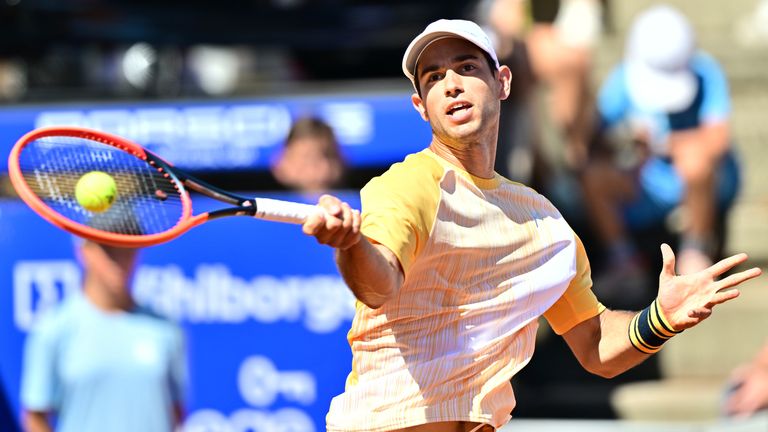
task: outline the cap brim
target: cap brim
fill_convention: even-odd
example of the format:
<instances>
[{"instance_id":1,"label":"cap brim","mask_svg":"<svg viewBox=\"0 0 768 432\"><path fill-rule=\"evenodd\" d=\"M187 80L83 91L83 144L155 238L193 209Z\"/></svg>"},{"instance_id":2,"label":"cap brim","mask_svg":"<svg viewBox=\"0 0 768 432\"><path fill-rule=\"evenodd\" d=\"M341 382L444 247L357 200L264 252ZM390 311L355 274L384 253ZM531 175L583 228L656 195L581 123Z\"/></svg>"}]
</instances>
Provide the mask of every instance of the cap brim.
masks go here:
<instances>
[{"instance_id":1,"label":"cap brim","mask_svg":"<svg viewBox=\"0 0 768 432\"><path fill-rule=\"evenodd\" d=\"M435 32L433 33L426 34L412 41L412 42L407 49L403 61L403 72L413 81L415 80L416 68L418 61L425 49L431 44L439 40L447 38L453 38L462 39L464 38L451 32Z\"/></svg>"},{"instance_id":2,"label":"cap brim","mask_svg":"<svg viewBox=\"0 0 768 432\"><path fill-rule=\"evenodd\" d=\"M417 88L416 81L416 69L419 60L425 50L433 43L439 40L450 38L463 39L473 44L491 57L497 69L500 67L497 57L487 37L483 40L480 35L469 32L443 31L431 31L433 32L423 33L411 42L407 49L403 58L402 67L404 73L411 81L415 89Z\"/></svg>"},{"instance_id":3,"label":"cap brim","mask_svg":"<svg viewBox=\"0 0 768 432\"><path fill-rule=\"evenodd\" d=\"M678 112L688 108L693 101L696 94L698 85L695 75L687 69L669 72L661 72L648 66L643 63L630 61L627 65L626 72L627 85L630 96L639 108L652 111Z\"/></svg>"}]
</instances>

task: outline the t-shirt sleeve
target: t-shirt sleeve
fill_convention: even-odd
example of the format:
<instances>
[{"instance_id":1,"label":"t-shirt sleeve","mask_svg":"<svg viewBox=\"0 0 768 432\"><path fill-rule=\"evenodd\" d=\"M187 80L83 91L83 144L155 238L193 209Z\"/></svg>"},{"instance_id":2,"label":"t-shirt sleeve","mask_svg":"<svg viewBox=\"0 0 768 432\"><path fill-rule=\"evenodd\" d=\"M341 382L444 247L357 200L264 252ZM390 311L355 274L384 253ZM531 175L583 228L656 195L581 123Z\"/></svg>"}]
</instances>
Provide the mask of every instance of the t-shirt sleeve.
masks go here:
<instances>
[{"instance_id":1,"label":"t-shirt sleeve","mask_svg":"<svg viewBox=\"0 0 768 432\"><path fill-rule=\"evenodd\" d=\"M578 324L603 312L605 308L597 299L592 291L591 268L583 244L579 238L575 235L576 245L576 273L565 292L543 315L557 334L562 335Z\"/></svg>"},{"instance_id":2,"label":"t-shirt sleeve","mask_svg":"<svg viewBox=\"0 0 768 432\"><path fill-rule=\"evenodd\" d=\"M21 386L21 403L24 408L31 411L54 411L59 407L60 383L57 368L57 337L55 333L55 327L50 321L40 321L28 335L25 343L23 359Z\"/></svg>"},{"instance_id":3,"label":"t-shirt sleeve","mask_svg":"<svg viewBox=\"0 0 768 432\"><path fill-rule=\"evenodd\" d=\"M371 241L384 245L396 255L405 273L409 272L412 263L427 240L433 223L439 196L437 183L434 179L434 175L438 175L439 165L431 161L430 157L418 154L403 162L392 166L385 174L370 181L361 191L361 202L363 211L361 232Z\"/></svg>"},{"instance_id":4,"label":"t-shirt sleeve","mask_svg":"<svg viewBox=\"0 0 768 432\"><path fill-rule=\"evenodd\" d=\"M714 58L707 54L702 53L695 57L694 64L694 68L701 77L703 89L703 101L700 110L700 116L703 122L708 123L723 121L730 117L731 110L730 93L727 79L725 74L719 64Z\"/></svg>"}]
</instances>

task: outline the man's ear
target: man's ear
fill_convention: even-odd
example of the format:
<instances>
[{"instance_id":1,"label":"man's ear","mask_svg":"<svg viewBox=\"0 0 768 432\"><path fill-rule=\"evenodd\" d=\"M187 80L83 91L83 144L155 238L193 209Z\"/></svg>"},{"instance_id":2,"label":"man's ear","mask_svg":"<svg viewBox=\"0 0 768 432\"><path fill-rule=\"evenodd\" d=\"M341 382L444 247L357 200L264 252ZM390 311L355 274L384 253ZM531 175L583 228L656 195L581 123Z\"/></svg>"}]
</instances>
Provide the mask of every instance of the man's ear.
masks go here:
<instances>
[{"instance_id":1,"label":"man's ear","mask_svg":"<svg viewBox=\"0 0 768 432\"><path fill-rule=\"evenodd\" d=\"M423 120L429 122L429 117L426 110L426 107L422 98L417 94L419 93L414 93L411 97L411 99L413 106L419 113Z\"/></svg>"},{"instance_id":2,"label":"man's ear","mask_svg":"<svg viewBox=\"0 0 768 432\"><path fill-rule=\"evenodd\" d=\"M499 99L503 100L507 99L509 95L511 90L511 86L512 74L510 68L505 65L501 65L498 71L498 81L500 85L499 92Z\"/></svg>"}]
</instances>

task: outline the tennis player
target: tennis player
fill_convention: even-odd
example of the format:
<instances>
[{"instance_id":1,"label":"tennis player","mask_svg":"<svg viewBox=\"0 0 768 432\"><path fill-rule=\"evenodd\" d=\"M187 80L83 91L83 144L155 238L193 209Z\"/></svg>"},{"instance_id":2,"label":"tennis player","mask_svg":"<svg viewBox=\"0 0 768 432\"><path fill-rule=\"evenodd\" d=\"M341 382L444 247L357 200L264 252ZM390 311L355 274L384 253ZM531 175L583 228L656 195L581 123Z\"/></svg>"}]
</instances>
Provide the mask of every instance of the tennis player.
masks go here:
<instances>
[{"instance_id":1,"label":"tennis player","mask_svg":"<svg viewBox=\"0 0 768 432\"><path fill-rule=\"evenodd\" d=\"M412 106L432 128L432 139L427 149L410 155L370 182L361 191L363 215L331 195L321 196L320 203L330 216L313 216L303 226L304 232L337 249L337 264L344 278L359 301L349 337L354 360L344 393L334 398L327 416L327 431L492 431L506 424L516 403L510 379L529 362L533 353L538 320L543 315L557 334L562 336L585 369L602 377L613 377L633 367L661 349L666 340L709 317L714 306L738 297L739 290L726 290L761 274L757 267L718 280L720 275L748 259L745 254L734 255L696 274L676 276L674 254L668 245L661 245L663 263L657 299L640 313L608 310L592 294L590 267L583 245L555 207L536 191L501 177L493 170L498 134L500 101L507 97L512 79L509 68L499 64L490 40L476 24L461 20L439 20L430 25L410 43L403 60L403 71L413 84Z\"/></svg>"}]
</instances>

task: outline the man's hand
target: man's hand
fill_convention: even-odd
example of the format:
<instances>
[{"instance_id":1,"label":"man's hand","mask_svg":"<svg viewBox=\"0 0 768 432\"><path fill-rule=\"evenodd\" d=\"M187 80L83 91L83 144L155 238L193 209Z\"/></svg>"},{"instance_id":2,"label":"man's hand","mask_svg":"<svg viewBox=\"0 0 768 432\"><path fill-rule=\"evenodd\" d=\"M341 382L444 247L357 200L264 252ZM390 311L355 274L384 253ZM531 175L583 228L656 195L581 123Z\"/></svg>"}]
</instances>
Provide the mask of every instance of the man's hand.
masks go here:
<instances>
[{"instance_id":1,"label":"man's hand","mask_svg":"<svg viewBox=\"0 0 768 432\"><path fill-rule=\"evenodd\" d=\"M768 366L756 362L753 364L746 365L735 370L731 378L734 390L729 394L724 407L727 414L734 416L743 417L750 416L763 409L768 408Z\"/></svg>"},{"instance_id":2,"label":"man's hand","mask_svg":"<svg viewBox=\"0 0 768 432\"><path fill-rule=\"evenodd\" d=\"M661 248L663 260L663 266L659 280L658 302L665 316L674 329L678 331L694 326L710 316L715 305L722 304L739 296L740 292L736 289L731 289L746 281L759 276L762 271L758 268L753 268L733 274L721 280L716 279L734 267L746 261L748 257L743 253L726 258L699 272L687 275L675 275L675 257L671 248L666 244L662 244Z\"/></svg>"},{"instance_id":3,"label":"man's hand","mask_svg":"<svg viewBox=\"0 0 768 432\"><path fill-rule=\"evenodd\" d=\"M304 233L315 237L319 243L343 250L347 249L358 243L361 237L360 231L361 217L359 210L353 209L346 203L334 196L324 195L319 198L318 204L325 212L310 216L304 223L302 227Z\"/></svg>"}]
</instances>

